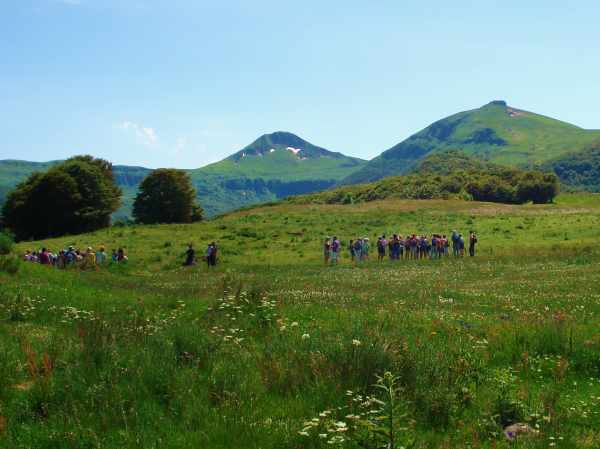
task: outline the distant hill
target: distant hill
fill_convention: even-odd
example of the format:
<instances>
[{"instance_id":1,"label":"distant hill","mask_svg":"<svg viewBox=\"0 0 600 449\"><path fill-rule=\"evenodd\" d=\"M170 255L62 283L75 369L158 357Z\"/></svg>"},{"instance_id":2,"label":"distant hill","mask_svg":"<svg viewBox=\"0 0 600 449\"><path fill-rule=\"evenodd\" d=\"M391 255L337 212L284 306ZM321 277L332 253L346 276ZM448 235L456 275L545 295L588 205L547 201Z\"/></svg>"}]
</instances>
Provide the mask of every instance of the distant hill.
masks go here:
<instances>
[{"instance_id":1,"label":"distant hill","mask_svg":"<svg viewBox=\"0 0 600 449\"><path fill-rule=\"evenodd\" d=\"M412 168L409 174L389 177L369 183L346 185L331 190L288 198L288 202L296 204L349 204L388 199L461 199L516 204L532 201L536 203L548 203L558 194L558 178L553 174L535 170L524 170L514 167L509 167L480 160L457 151L439 152L425 158Z\"/></svg>"},{"instance_id":2,"label":"distant hill","mask_svg":"<svg viewBox=\"0 0 600 449\"><path fill-rule=\"evenodd\" d=\"M541 168L547 171L553 172L557 175L564 186L572 190L585 190L593 192L600 192L600 144L596 144L582 151L565 155L542 164Z\"/></svg>"},{"instance_id":3,"label":"distant hill","mask_svg":"<svg viewBox=\"0 0 600 449\"><path fill-rule=\"evenodd\" d=\"M408 173L419 160L434 152L457 149L485 160L508 165L518 166L541 163L574 152L582 150L596 141L600 141L600 131L585 130L576 126L537 114L510 107L503 101L494 101L478 109L459 113L436 122L414 135L396 145L369 162L366 166L345 178L341 183L348 184L368 182L389 176Z\"/></svg>"},{"instance_id":4,"label":"distant hill","mask_svg":"<svg viewBox=\"0 0 600 449\"><path fill-rule=\"evenodd\" d=\"M264 135L246 147L222 161L197 169L187 170L198 192L199 199L208 216L211 216L245 206L262 202L272 201L292 195L314 192L332 187L342 179L365 165L366 161L330 151L314 145L291 133L285 132ZM123 190L123 207L115 213L115 218L126 218L130 216L133 202L140 182L151 170L147 168L116 165L114 171L116 182ZM8 191L35 171L46 170L58 161L42 163L10 160L0 161L0 205L3 201Z\"/></svg>"}]
</instances>

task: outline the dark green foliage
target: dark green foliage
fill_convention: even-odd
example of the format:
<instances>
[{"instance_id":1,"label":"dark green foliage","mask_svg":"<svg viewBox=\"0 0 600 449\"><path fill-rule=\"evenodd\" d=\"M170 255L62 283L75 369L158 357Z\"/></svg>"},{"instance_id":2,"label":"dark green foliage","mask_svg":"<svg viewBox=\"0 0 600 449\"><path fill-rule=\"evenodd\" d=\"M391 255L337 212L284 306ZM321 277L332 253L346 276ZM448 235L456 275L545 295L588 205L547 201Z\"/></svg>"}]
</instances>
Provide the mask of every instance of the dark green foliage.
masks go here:
<instances>
[{"instance_id":1,"label":"dark green foliage","mask_svg":"<svg viewBox=\"0 0 600 449\"><path fill-rule=\"evenodd\" d=\"M458 172L469 171L477 171L506 170L506 167L491 163L481 159L470 156L459 150L450 150L431 154L422 160L410 170L410 173L444 175L444 176L454 174Z\"/></svg>"},{"instance_id":2,"label":"dark green foliage","mask_svg":"<svg viewBox=\"0 0 600 449\"><path fill-rule=\"evenodd\" d=\"M516 188L516 202L523 203L531 201L535 204L543 204L551 202L558 193L559 187L558 177L553 174L546 174L539 172L530 171L524 173L520 178Z\"/></svg>"},{"instance_id":3,"label":"dark green foliage","mask_svg":"<svg viewBox=\"0 0 600 449\"><path fill-rule=\"evenodd\" d=\"M14 256L0 256L0 272L4 272L8 274L13 275L17 274L20 268L21 261L18 257Z\"/></svg>"},{"instance_id":4,"label":"dark green foliage","mask_svg":"<svg viewBox=\"0 0 600 449\"><path fill-rule=\"evenodd\" d=\"M2 210L3 220L6 227L12 230L18 240L31 238L38 239L93 231L109 225L111 214L119 207L121 192L112 179L112 168L109 162L89 156L80 156L68 160L51 168L45 173L39 172L33 173L26 181L19 184L8 196Z\"/></svg>"},{"instance_id":5,"label":"dark green foliage","mask_svg":"<svg viewBox=\"0 0 600 449\"><path fill-rule=\"evenodd\" d=\"M563 184L569 187L577 189L582 189L595 192L600 192L600 142L583 151L567 155L542 165L542 168L555 173Z\"/></svg>"},{"instance_id":6,"label":"dark green foliage","mask_svg":"<svg viewBox=\"0 0 600 449\"><path fill-rule=\"evenodd\" d=\"M202 209L196 202L196 192L192 185L189 175L184 171L172 169L158 169L149 174L141 183L133 208L133 215L137 222L146 224L165 223L188 223L202 220Z\"/></svg>"},{"instance_id":7,"label":"dark green foliage","mask_svg":"<svg viewBox=\"0 0 600 449\"><path fill-rule=\"evenodd\" d=\"M9 234L2 232L0 232L0 255L6 255L10 254L14 244L14 242L13 238Z\"/></svg>"},{"instance_id":8,"label":"dark green foliage","mask_svg":"<svg viewBox=\"0 0 600 449\"><path fill-rule=\"evenodd\" d=\"M429 156L413 169L413 173L405 176L389 177L373 183L350 186L315 194L288 199L294 203L314 202L319 203L343 203L372 201L390 198L411 199L438 199L459 198L480 201L519 204L528 202L541 203L550 203L558 193L559 188L558 179L555 175L536 171L525 171L489 163L475 159L457 151L450 151Z\"/></svg>"}]
</instances>

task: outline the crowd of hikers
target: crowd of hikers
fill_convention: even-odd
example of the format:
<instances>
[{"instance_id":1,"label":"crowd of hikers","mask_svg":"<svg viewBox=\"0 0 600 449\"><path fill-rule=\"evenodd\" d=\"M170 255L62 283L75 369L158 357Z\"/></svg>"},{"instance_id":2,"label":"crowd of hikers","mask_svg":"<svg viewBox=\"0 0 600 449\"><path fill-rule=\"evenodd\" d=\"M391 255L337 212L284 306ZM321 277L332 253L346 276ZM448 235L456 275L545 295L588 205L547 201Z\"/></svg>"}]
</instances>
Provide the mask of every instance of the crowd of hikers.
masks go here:
<instances>
[{"instance_id":1,"label":"crowd of hikers","mask_svg":"<svg viewBox=\"0 0 600 449\"><path fill-rule=\"evenodd\" d=\"M212 267L216 266L218 258L218 249L216 244L213 240L213 242L209 243L204 254L203 259L207 264L208 267ZM186 252L185 257L184 266L191 266L196 265L197 261L196 251L195 250L192 243L190 243Z\"/></svg>"},{"instance_id":2,"label":"crowd of hikers","mask_svg":"<svg viewBox=\"0 0 600 449\"><path fill-rule=\"evenodd\" d=\"M439 259L449 256L451 250L454 257L464 257L466 241L462 234L454 230L449 238L442 234L433 234L429 237L425 235L419 236L415 234L404 236L395 233L389 240L384 234L377 238L375 249L377 253L377 260L382 261L388 257L392 260L411 259ZM352 262L369 260L370 256L371 246L369 238L364 237L349 240L347 248ZM338 264L343 245L336 235L332 238L326 237L323 247L325 264ZM474 258L476 245L478 241L475 232L470 231L468 239L468 255Z\"/></svg>"},{"instance_id":3,"label":"crowd of hikers","mask_svg":"<svg viewBox=\"0 0 600 449\"><path fill-rule=\"evenodd\" d=\"M390 239L386 238L385 234L378 237L375 247L378 262L387 259L395 260L439 259L449 256L451 250L454 257L464 257L467 242L469 256L474 257L476 245L478 241L476 233L471 230L466 243L462 234L453 230L450 238L441 234L433 234L429 237L425 235L419 236L415 234L404 236L395 233ZM62 268L73 266L84 268L95 268L110 263L118 263L127 262L128 258L122 248L115 250L109 255L102 245L96 251L90 246L84 252L71 246L56 253L44 248L38 251L25 251L24 261ZM347 248L351 262L360 262L370 259L371 244L368 236L349 240ZM335 235L334 238L326 237L323 246L325 265L338 264L343 244ZM218 256L218 247L214 241L208 244L202 259L209 268L217 266ZM190 243L185 253L184 267L196 265L198 260L194 246Z\"/></svg>"},{"instance_id":4,"label":"crowd of hikers","mask_svg":"<svg viewBox=\"0 0 600 449\"><path fill-rule=\"evenodd\" d=\"M29 262L52 266L59 268L77 267L84 268L95 268L110 263L120 263L127 262L128 258L125 254L124 249L113 250L110 255L106 252L105 247L101 246L95 251L91 246L84 250L75 249L72 245L67 249L63 249L57 252L53 252L45 247L38 251L27 250L23 257L24 261Z\"/></svg>"}]
</instances>

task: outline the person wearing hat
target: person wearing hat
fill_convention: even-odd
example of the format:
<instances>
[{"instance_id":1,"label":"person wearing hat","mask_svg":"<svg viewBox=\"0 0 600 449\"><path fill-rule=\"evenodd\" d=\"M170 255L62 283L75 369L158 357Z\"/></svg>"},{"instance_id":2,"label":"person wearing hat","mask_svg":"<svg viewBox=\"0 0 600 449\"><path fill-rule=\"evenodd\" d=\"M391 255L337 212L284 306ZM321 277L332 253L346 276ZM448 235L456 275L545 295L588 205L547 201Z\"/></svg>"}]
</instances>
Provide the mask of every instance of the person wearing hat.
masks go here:
<instances>
[{"instance_id":1,"label":"person wearing hat","mask_svg":"<svg viewBox=\"0 0 600 449\"><path fill-rule=\"evenodd\" d=\"M95 268L97 267L96 262L96 255L92 247L88 247L83 259L83 264L85 268Z\"/></svg>"}]
</instances>

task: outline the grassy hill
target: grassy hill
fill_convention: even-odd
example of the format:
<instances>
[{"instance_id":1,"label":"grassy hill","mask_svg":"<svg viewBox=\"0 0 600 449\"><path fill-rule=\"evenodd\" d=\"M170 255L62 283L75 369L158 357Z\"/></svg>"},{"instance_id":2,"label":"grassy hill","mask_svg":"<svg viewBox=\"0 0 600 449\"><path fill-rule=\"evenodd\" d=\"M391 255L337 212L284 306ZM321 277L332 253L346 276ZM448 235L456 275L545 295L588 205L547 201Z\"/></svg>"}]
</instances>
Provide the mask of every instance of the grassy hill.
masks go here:
<instances>
[{"instance_id":1,"label":"grassy hill","mask_svg":"<svg viewBox=\"0 0 600 449\"><path fill-rule=\"evenodd\" d=\"M248 146L224 160L190 172L192 179L196 185L203 205L212 214L219 213L229 210L262 202L274 201L288 196L323 190L331 187L349 174L365 165L366 161L323 149L312 144L291 133L277 132L272 134L264 135Z\"/></svg>"},{"instance_id":2,"label":"grassy hill","mask_svg":"<svg viewBox=\"0 0 600 449\"><path fill-rule=\"evenodd\" d=\"M473 157L456 150L432 153L414 164L407 175L391 176L369 183L347 185L324 191L287 198L287 201L296 204L347 204L389 199L470 199L503 203L524 203L530 201L541 203L550 202L558 192L558 178L553 175L536 170L524 170L493 163Z\"/></svg>"},{"instance_id":3,"label":"grassy hill","mask_svg":"<svg viewBox=\"0 0 600 449\"><path fill-rule=\"evenodd\" d=\"M292 448L301 449L382 447L389 442L389 413L392 409L396 448L548 448L554 441L563 448L595 448L599 446L600 399L600 254L598 250L600 207L597 195L568 195L547 206L511 206L471 202L389 200L356 205L279 205L236 212L196 225L136 226L19 245L18 252L44 245L56 250L67 245L126 247L130 264L104 267L97 271L61 271L25 264L14 277L0 271L0 405L0 447L209 448ZM480 244L477 258L351 264L346 250L338 267L323 267L321 246L324 235L338 234L346 245L349 238L367 235L445 232L477 230ZM221 247L221 265L211 272L204 266L181 268L186 243L193 241L199 249L213 239ZM510 443L502 433L505 425L526 421L537 433Z\"/></svg>"},{"instance_id":4,"label":"grassy hill","mask_svg":"<svg viewBox=\"0 0 600 449\"><path fill-rule=\"evenodd\" d=\"M363 168L347 177L343 182L348 184L373 181L388 176L407 173L420 159L433 152L459 149L464 152L497 163L516 166L541 163L567 154L582 150L594 142L600 141L600 131L585 130L573 125L540 115L511 107L502 101L495 101L478 109L459 113L438 121L386 151L371 161Z\"/></svg>"},{"instance_id":5,"label":"grassy hill","mask_svg":"<svg viewBox=\"0 0 600 449\"><path fill-rule=\"evenodd\" d=\"M349 157L317 147L293 134L284 132L278 132L263 136L237 153L221 161L199 169L187 170L198 192L198 198L209 217L214 215L241 207L263 202L273 201L291 195L306 193L329 188L354 171L361 168L367 162L360 159ZM140 182L151 170L147 168L115 165L114 170L116 182L123 190L123 207L115 213L115 218L126 218L130 216L133 202ZM0 205L9 190L35 171L45 170L55 162L42 163L8 160L0 161Z\"/></svg>"}]
</instances>

